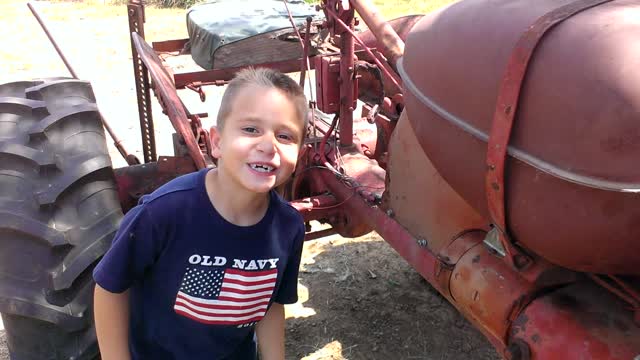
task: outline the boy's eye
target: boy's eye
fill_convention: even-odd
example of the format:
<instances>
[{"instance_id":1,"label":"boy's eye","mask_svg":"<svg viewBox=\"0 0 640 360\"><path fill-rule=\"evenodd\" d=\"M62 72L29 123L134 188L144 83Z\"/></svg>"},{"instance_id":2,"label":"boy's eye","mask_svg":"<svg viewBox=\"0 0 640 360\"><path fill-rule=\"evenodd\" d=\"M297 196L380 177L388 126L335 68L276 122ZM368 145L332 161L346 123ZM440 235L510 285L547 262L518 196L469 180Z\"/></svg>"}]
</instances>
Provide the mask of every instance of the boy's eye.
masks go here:
<instances>
[{"instance_id":1,"label":"boy's eye","mask_svg":"<svg viewBox=\"0 0 640 360\"><path fill-rule=\"evenodd\" d=\"M278 137L279 139L284 140L288 142L294 141L294 137L288 134L279 134Z\"/></svg>"},{"instance_id":2,"label":"boy's eye","mask_svg":"<svg viewBox=\"0 0 640 360\"><path fill-rule=\"evenodd\" d=\"M248 133L256 133L259 131L254 127L245 127L241 129L243 130L241 131Z\"/></svg>"}]
</instances>

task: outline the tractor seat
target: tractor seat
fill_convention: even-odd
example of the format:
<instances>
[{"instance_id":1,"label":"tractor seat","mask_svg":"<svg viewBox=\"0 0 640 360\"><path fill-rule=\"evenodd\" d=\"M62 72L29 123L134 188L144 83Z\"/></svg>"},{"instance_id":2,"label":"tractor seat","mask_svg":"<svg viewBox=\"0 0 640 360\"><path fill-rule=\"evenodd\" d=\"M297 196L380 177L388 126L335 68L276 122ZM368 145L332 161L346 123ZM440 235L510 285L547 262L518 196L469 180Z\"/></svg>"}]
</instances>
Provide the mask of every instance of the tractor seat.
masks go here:
<instances>
[{"instance_id":1,"label":"tractor seat","mask_svg":"<svg viewBox=\"0 0 640 360\"><path fill-rule=\"evenodd\" d=\"M277 30L292 28L284 2L280 0L214 0L199 4L188 9L186 18L189 37L187 48L190 48L192 58L198 65L207 70L239 65L228 57L236 58L244 61L256 56L256 52L243 53L239 51L231 52L222 59L217 59L215 54L218 50L241 40ZM315 20L319 13L311 6L307 4L302 0L288 0L288 5L295 23L298 27L305 24L307 17L311 16ZM279 60L270 58L282 52L272 46L264 46L264 40L255 44L261 48L270 48L271 54L265 54L266 58L273 62Z\"/></svg>"}]
</instances>

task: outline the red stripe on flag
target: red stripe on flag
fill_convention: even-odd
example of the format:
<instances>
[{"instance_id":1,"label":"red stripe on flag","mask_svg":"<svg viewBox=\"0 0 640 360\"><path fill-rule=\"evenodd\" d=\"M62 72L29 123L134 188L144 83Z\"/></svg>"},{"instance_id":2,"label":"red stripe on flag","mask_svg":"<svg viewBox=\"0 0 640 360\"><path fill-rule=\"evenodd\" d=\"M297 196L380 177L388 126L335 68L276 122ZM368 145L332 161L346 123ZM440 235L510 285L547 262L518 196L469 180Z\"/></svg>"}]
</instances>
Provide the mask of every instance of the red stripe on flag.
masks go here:
<instances>
[{"instance_id":1,"label":"red stripe on flag","mask_svg":"<svg viewBox=\"0 0 640 360\"><path fill-rule=\"evenodd\" d=\"M222 289L224 290L222 291L229 292L239 294L256 294L268 291L273 291L274 287L274 286L257 289L245 289L245 290L227 287L223 285Z\"/></svg>"},{"instance_id":2,"label":"red stripe on flag","mask_svg":"<svg viewBox=\"0 0 640 360\"><path fill-rule=\"evenodd\" d=\"M175 312L181 315L201 323L208 324L227 325L231 325L242 324L261 320L263 317L261 316L239 321L229 321L205 320L194 316L188 313L178 309L176 309Z\"/></svg>"},{"instance_id":3,"label":"red stripe on flag","mask_svg":"<svg viewBox=\"0 0 640 360\"><path fill-rule=\"evenodd\" d=\"M176 302L175 306L182 306L186 308L197 314L207 316L213 316L236 317L243 317L257 312L266 311L268 303L256 304L246 308L244 312L236 313L221 313L215 312L222 309L210 309L213 311L206 311L197 309L197 306L189 302ZM240 309L234 308L229 309L232 310L238 310ZM197 305L201 307L203 306Z\"/></svg>"},{"instance_id":4,"label":"red stripe on flag","mask_svg":"<svg viewBox=\"0 0 640 360\"><path fill-rule=\"evenodd\" d=\"M234 269L227 269L225 274L231 274L244 276L249 277L256 277L270 275L277 273L277 269L270 270L264 271L246 271Z\"/></svg>"},{"instance_id":5,"label":"red stripe on flag","mask_svg":"<svg viewBox=\"0 0 640 360\"><path fill-rule=\"evenodd\" d=\"M200 307L211 309L228 310L239 310L250 309L259 306L264 305L269 303L269 300L266 299L260 302L254 304L248 305L241 305L242 303L237 304L239 305L214 305L200 302L192 300L180 294L178 294L177 298L181 299L191 304L196 305ZM233 299L236 300L238 299ZM236 302L238 301L233 301ZM185 303L180 303L183 304Z\"/></svg>"},{"instance_id":6,"label":"red stripe on flag","mask_svg":"<svg viewBox=\"0 0 640 360\"><path fill-rule=\"evenodd\" d=\"M247 298L241 298L241 299L233 297L226 296L222 296L218 297L218 300L223 301L231 301L240 303L243 302L253 301L263 299L270 299L272 294L268 294L270 295L264 295L255 297Z\"/></svg>"},{"instance_id":7,"label":"red stripe on flag","mask_svg":"<svg viewBox=\"0 0 640 360\"><path fill-rule=\"evenodd\" d=\"M244 281L236 279L226 278L224 280L224 284L229 283L241 285L259 285L271 283L275 283L276 278L252 282Z\"/></svg>"}]
</instances>

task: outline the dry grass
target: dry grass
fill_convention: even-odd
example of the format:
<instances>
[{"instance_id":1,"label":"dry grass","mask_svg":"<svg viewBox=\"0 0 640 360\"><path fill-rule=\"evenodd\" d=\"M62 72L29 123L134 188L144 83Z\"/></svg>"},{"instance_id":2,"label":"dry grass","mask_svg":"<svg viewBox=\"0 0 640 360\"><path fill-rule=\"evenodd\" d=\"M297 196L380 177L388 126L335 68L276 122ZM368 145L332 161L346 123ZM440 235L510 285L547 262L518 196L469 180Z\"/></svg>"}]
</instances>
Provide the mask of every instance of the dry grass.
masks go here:
<instances>
[{"instance_id":1,"label":"dry grass","mask_svg":"<svg viewBox=\"0 0 640 360\"><path fill-rule=\"evenodd\" d=\"M414 14L425 14L455 2L457 0L380 0L374 0L373 2L383 15L384 14L386 19L392 19L400 16Z\"/></svg>"}]
</instances>

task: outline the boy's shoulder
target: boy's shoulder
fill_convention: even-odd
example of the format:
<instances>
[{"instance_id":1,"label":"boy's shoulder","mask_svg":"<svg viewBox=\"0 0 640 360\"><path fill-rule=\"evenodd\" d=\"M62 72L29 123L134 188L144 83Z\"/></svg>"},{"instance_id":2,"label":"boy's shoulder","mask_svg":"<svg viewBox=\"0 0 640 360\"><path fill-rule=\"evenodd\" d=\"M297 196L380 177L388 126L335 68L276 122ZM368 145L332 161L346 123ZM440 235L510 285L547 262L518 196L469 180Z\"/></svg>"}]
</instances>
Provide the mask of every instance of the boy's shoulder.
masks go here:
<instances>
[{"instance_id":1,"label":"boy's shoulder","mask_svg":"<svg viewBox=\"0 0 640 360\"><path fill-rule=\"evenodd\" d=\"M154 206L160 206L166 203L174 203L177 201L184 201L189 199L183 195L193 192L195 196L203 184L203 179L208 169L199 170L199 171L179 176L169 181L151 193L142 196L139 202L140 205Z\"/></svg>"},{"instance_id":2,"label":"boy's shoulder","mask_svg":"<svg viewBox=\"0 0 640 360\"><path fill-rule=\"evenodd\" d=\"M283 198L274 190L272 190L272 199L276 199L277 207L280 216L282 216L288 222L298 222L303 223L304 221L302 216L297 209L294 208L288 201Z\"/></svg>"}]
</instances>

